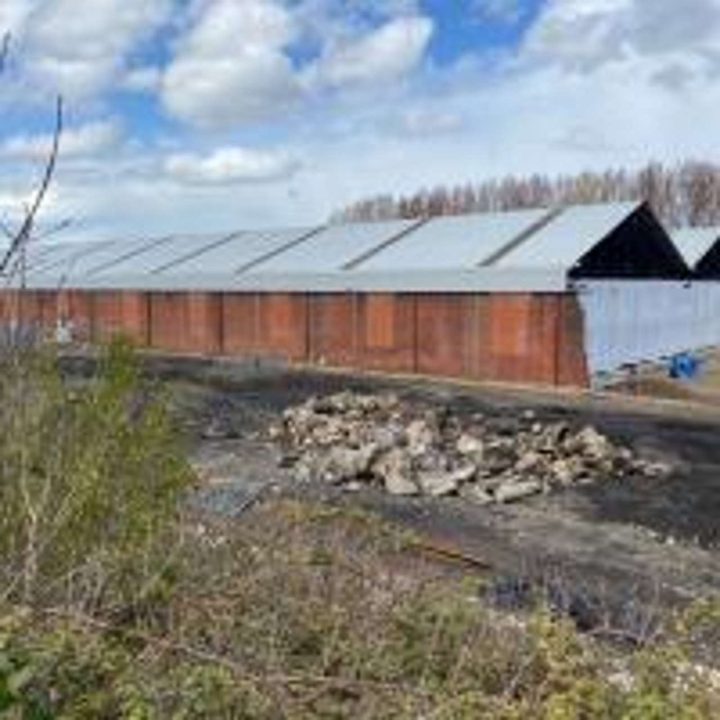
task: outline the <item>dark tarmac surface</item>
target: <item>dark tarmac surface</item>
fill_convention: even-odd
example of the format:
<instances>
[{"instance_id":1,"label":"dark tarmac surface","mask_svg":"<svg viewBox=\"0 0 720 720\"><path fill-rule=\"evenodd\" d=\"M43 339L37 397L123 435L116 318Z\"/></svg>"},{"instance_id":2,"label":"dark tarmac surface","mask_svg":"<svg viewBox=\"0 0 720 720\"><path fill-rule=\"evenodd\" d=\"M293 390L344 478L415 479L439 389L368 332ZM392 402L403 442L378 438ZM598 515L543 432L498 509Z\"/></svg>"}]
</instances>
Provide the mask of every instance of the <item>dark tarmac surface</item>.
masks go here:
<instances>
[{"instance_id":1,"label":"dark tarmac surface","mask_svg":"<svg viewBox=\"0 0 720 720\"><path fill-rule=\"evenodd\" d=\"M643 401L607 400L458 386L453 384L400 381L317 372L275 373L238 382L214 381L209 384L175 378L172 382L178 413L191 438L194 459L207 482L196 501L204 509L238 517L270 489L333 503L363 507L438 541L487 560L496 578L557 579L596 598L607 596L613 605L627 601L648 609L669 601L683 601L720 592L720 415L702 414L689 406L648 404ZM569 490L504 507L476 507L458 499L398 499L372 489L350 494L325 486L294 486L277 463L277 452L265 435L270 424L277 421L282 410L309 397L346 389L374 392L390 390L411 401L450 405L456 413L512 414L531 407L543 419L563 419L576 426L591 423L617 441L629 445L645 457L670 462L676 470L665 480L608 480L602 484Z\"/></svg>"}]
</instances>

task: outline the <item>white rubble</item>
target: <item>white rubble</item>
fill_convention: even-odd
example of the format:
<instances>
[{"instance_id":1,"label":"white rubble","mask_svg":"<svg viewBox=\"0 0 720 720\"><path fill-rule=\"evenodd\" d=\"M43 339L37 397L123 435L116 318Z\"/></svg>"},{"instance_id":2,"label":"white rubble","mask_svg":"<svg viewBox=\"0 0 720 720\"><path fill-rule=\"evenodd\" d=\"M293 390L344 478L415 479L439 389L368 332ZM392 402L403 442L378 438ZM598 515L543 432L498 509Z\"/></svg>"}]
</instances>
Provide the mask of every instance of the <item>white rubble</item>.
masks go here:
<instances>
[{"instance_id":1,"label":"white rubble","mask_svg":"<svg viewBox=\"0 0 720 720\"><path fill-rule=\"evenodd\" d=\"M533 410L492 417L454 413L445 408L402 402L393 394L367 395L345 392L320 398L313 398L284 412L282 426L271 429L270 437L284 448L283 464L292 467L296 477L302 480L318 479L355 490L364 484L380 487L392 495L444 497L452 494L481 505L515 502L557 489L629 477L662 478L670 472L669 466L640 459L629 449L615 443L591 425L576 430L564 421L543 422Z\"/></svg>"}]
</instances>

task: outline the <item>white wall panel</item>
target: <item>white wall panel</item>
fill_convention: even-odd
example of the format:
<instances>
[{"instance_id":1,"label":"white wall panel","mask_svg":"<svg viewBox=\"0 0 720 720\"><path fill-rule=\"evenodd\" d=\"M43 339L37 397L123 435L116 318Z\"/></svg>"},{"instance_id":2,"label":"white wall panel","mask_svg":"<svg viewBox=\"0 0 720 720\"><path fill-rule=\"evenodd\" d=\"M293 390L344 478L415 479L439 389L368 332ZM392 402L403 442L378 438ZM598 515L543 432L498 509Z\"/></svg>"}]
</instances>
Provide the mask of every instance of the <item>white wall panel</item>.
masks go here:
<instances>
[{"instance_id":1,"label":"white wall panel","mask_svg":"<svg viewBox=\"0 0 720 720\"><path fill-rule=\"evenodd\" d=\"M685 351L720 345L720 282L702 281L688 283L665 281L588 281L578 285L579 296L585 319L586 351L588 366L592 374L615 371L625 365L657 360Z\"/></svg>"}]
</instances>

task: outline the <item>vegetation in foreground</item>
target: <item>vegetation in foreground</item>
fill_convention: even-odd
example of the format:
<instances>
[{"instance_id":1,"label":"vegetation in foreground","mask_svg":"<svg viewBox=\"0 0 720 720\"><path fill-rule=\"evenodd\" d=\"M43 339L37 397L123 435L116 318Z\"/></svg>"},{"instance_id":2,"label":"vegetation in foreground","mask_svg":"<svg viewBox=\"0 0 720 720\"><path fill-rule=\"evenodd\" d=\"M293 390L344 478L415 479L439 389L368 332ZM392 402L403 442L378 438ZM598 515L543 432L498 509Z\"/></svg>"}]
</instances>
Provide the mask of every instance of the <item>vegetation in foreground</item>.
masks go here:
<instances>
[{"instance_id":1,"label":"vegetation in foreground","mask_svg":"<svg viewBox=\"0 0 720 720\"><path fill-rule=\"evenodd\" d=\"M0 616L0 718L412 718L683 719L720 717L720 684L712 672L697 663L696 649L718 629L717 609L708 603L668 623L661 640L629 653L577 634L569 623L542 610L524 619L497 614L480 602L479 578L452 573L421 555L414 538L363 514L280 500L269 502L234 523L182 514L182 498L193 482L170 423L161 391L142 380L130 351L115 344L91 382L77 387L63 382L51 355L33 352L7 360L1 374L0 463L2 470L0 530L3 558Z\"/></svg>"}]
</instances>

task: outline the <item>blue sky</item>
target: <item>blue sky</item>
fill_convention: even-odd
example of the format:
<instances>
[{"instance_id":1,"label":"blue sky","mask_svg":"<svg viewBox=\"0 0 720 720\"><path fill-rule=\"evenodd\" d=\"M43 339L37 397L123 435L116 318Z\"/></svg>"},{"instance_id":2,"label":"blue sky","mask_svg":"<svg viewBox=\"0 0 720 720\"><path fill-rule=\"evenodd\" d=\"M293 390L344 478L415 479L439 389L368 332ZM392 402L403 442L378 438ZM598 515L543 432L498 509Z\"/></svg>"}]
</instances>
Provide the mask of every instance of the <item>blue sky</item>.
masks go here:
<instances>
[{"instance_id":1,"label":"blue sky","mask_svg":"<svg viewBox=\"0 0 720 720\"><path fill-rule=\"evenodd\" d=\"M422 186L480 180L509 173L570 172L620 165L635 166L655 157L670 162L688 156L717 161L718 151L714 128L720 106L720 0L200 0L0 0L0 28L12 32L12 62L0 82L0 217L12 222L27 199L47 148L53 94L62 92L68 109L60 168L43 220L49 224L70 216L75 238L319 223L337 208L369 194L408 192Z\"/></svg>"}]
</instances>

